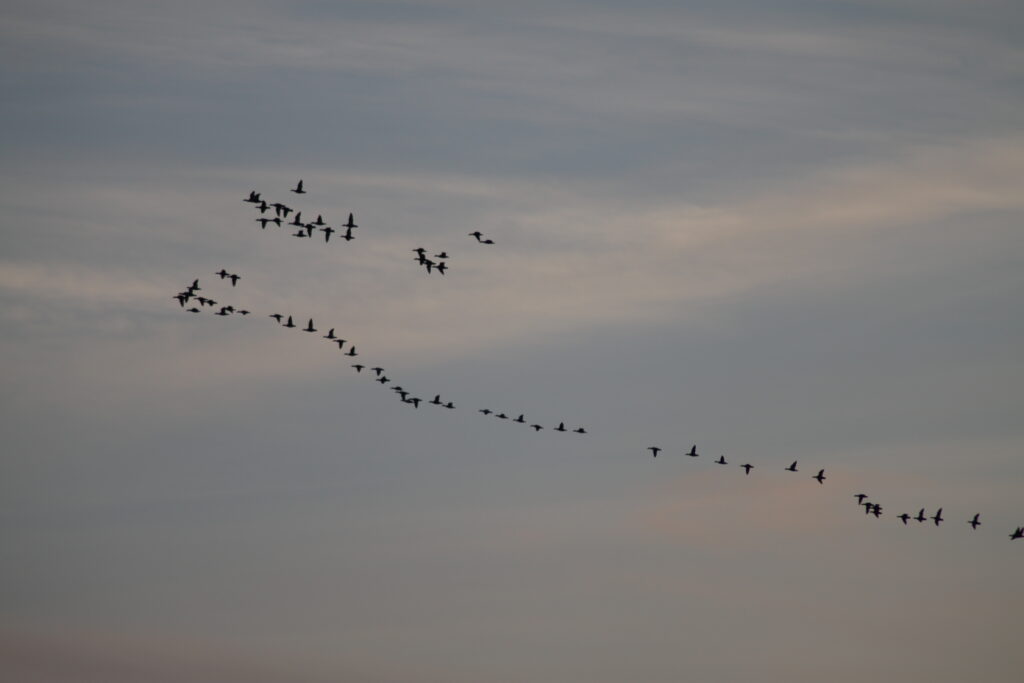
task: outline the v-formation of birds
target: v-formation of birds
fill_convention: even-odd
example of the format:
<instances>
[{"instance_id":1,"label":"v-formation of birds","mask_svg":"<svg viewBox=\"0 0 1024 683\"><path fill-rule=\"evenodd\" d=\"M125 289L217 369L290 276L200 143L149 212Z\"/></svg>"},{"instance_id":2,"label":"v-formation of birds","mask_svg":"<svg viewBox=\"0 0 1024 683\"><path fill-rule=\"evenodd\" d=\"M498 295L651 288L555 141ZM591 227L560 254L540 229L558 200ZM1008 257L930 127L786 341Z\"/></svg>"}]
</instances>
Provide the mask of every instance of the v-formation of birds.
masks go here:
<instances>
[{"instance_id":1,"label":"v-formation of birds","mask_svg":"<svg viewBox=\"0 0 1024 683\"><path fill-rule=\"evenodd\" d=\"M318 215L317 220L309 223L301 223L301 213L280 202L268 205L259 192L252 191L243 201L254 204L262 216L256 219L265 230L267 224L272 222L279 226L289 213L295 212L295 218L288 224L299 228L293 236L311 238L315 229L323 232L327 244L335 230ZM418 247L411 250L417 255L414 259L430 273L435 271L444 276L447 269L446 261L449 257L445 250L428 257L426 248ZM183 290L174 295L183 309L193 299L201 306L215 308L218 302L211 298L199 295L202 289L197 278ZM455 404L437 394L428 402L393 383L390 388L403 402L417 408L424 402L451 410L455 409ZM486 408L476 410L480 414L528 426L536 432L542 431L546 426L527 420L522 412L515 417ZM359 355L354 344L336 334L333 326L321 337L334 345L347 357L354 358ZM912 520L921 523L932 521L937 528L944 520L941 506L933 516L927 516L923 507L915 516L905 512L895 517L905 526ZM286 329L299 329L307 333L320 332L311 317L303 328L296 324L292 315L273 313L268 316ZM393 382L382 367L370 367L358 362L350 365L358 374L367 368L374 381L383 385ZM882 504L868 500L868 494L854 494L865 515L880 518L883 514ZM339 226L346 229L341 238L348 241L354 240L353 229L357 228L353 213L349 213L348 222ZM250 311L224 304L213 314L221 316L237 314L247 316ZM563 421L550 431L588 434L584 427L567 428ZM236 286L241 277L222 269L214 274ZM495 245L494 240L484 237L479 230L468 234L480 244ZM982 524L978 513L965 522L974 530ZM1019 526L1008 536L1012 540L1024 538L1024 527ZM811 478L823 486L826 478L824 469L820 469ZM307 194L301 178L291 192L299 195ZM694 459L700 457L695 443L684 455ZM647 448L655 459L664 449L659 446L651 446ZM747 476L755 467L752 463L739 464ZM782 470L793 473L800 472L795 461ZM720 465L729 465L722 454L714 463ZM263 216L271 207L276 213L272 219ZM194 306L185 309L192 313L200 313L202 309Z\"/></svg>"}]
</instances>

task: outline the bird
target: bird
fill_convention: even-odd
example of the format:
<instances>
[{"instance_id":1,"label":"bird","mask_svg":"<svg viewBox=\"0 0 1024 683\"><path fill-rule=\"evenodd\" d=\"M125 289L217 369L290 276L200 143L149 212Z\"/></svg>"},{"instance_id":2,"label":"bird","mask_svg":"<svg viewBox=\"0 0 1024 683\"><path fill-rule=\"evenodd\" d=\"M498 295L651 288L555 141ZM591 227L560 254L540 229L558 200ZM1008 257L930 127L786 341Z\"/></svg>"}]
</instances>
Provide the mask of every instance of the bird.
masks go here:
<instances>
[{"instance_id":1,"label":"bird","mask_svg":"<svg viewBox=\"0 0 1024 683\"><path fill-rule=\"evenodd\" d=\"M384 369L380 367L374 367L370 369L378 376L380 376L384 371Z\"/></svg>"},{"instance_id":2,"label":"bird","mask_svg":"<svg viewBox=\"0 0 1024 683\"><path fill-rule=\"evenodd\" d=\"M512 421L520 423L525 423L525 419L523 414L520 414L520 415Z\"/></svg>"},{"instance_id":3,"label":"bird","mask_svg":"<svg viewBox=\"0 0 1024 683\"><path fill-rule=\"evenodd\" d=\"M306 193L303 187L303 181L304 180L300 179L297 184L296 188L291 189L291 191L297 194L302 194Z\"/></svg>"},{"instance_id":4,"label":"bird","mask_svg":"<svg viewBox=\"0 0 1024 683\"><path fill-rule=\"evenodd\" d=\"M227 270L222 268L219 272L213 273L219 276L222 280L228 276L230 274L226 271Z\"/></svg>"},{"instance_id":5,"label":"bird","mask_svg":"<svg viewBox=\"0 0 1024 683\"><path fill-rule=\"evenodd\" d=\"M911 517L909 514L905 513L902 514L897 517L902 521L904 525L907 525L908 521Z\"/></svg>"},{"instance_id":6,"label":"bird","mask_svg":"<svg viewBox=\"0 0 1024 683\"><path fill-rule=\"evenodd\" d=\"M558 426L559 427L554 428L554 431L564 432L568 430L564 427L564 422L560 422Z\"/></svg>"},{"instance_id":7,"label":"bird","mask_svg":"<svg viewBox=\"0 0 1024 683\"><path fill-rule=\"evenodd\" d=\"M491 239L485 239L480 242L483 244L493 245L494 243L495 242Z\"/></svg>"},{"instance_id":8,"label":"bird","mask_svg":"<svg viewBox=\"0 0 1024 683\"><path fill-rule=\"evenodd\" d=\"M305 230L307 238L311 238L313 232L315 228L312 224L305 224L307 225L303 226Z\"/></svg>"},{"instance_id":9,"label":"bird","mask_svg":"<svg viewBox=\"0 0 1024 683\"><path fill-rule=\"evenodd\" d=\"M384 384L390 381L391 380L384 375L382 375L376 379L374 380L382 384Z\"/></svg>"},{"instance_id":10,"label":"bird","mask_svg":"<svg viewBox=\"0 0 1024 683\"><path fill-rule=\"evenodd\" d=\"M240 276L236 274L232 274L228 276L232 283L232 287L235 287L237 282L240 278Z\"/></svg>"},{"instance_id":11,"label":"bird","mask_svg":"<svg viewBox=\"0 0 1024 683\"><path fill-rule=\"evenodd\" d=\"M195 313L199 313L201 312L199 308L193 307L185 310L187 310L189 312Z\"/></svg>"},{"instance_id":12,"label":"bird","mask_svg":"<svg viewBox=\"0 0 1024 683\"><path fill-rule=\"evenodd\" d=\"M351 357L354 357L358 355L356 352L356 347L352 345L347 353L345 354Z\"/></svg>"},{"instance_id":13,"label":"bird","mask_svg":"<svg viewBox=\"0 0 1024 683\"><path fill-rule=\"evenodd\" d=\"M422 399L415 397L410 398L406 401L414 405L414 408L418 408L419 403Z\"/></svg>"},{"instance_id":14,"label":"bird","mask_svg":"<svg viewBox=\"0 0 1024 683\"><path fill-rule=\"evenodd\" d=\"M450 401L448 403L444 404L444 407L448 409L455 409L454 403Z\"/></svg>"},{"instance_id":15,"label":"bird","mask_svg":"<svg viewBox=\"0 0 1024 683\"><path fill-rule=\"evenodd\" d=\"M350 212L347 223L342 226L347 228L349 232L354 228L358 228L358 225L354 223L354 215Z\"/></svg>"},{"instance_id":16,"label":"bird","mask_svg":"<svg viewBox=\"0 0 1024 683\"><path fill-rule=\"evenodd\" d=\"M440 399L440 395L438 394L439 395L435 395L434 399L431 400L430 403L436 405L442 405L442 403Z\"/></svg>"},{"instance_id":17,"label":"bird","mask_svg":"<svg viewBox=\"0 0 1024 683\"><path fill-rule=\"evenodd\" d=\"M261 204L255 208L260 211L261 215L262 214L264 213L270 208L265 201L261 201Z\"/></svg>"},{"instance_id":18,"label":"bird","mask_svg":"<svg viewBox=\"0 0 1024 683\"><path fill-rule=\"evenodd\" d=\"M531 424L530 427L534 429L537 433L538 432L544 428L541 425L537 424Z\"/></svg>"},{"instance_id":19,"label":"bird","mask_svg":"<svg viewBox=\"0 0 1024 683\"><path fill-rule=\"evenodd\" d=\"M418 254L420 259L425 258L426 249L425 251L425 249L421 247L417 247L417 248L410 250Z\"/></svg>"},{"instance_id":20,"label":"bird","mask_svg":"<svg viewBox=\"0 0 1024 683\"><path fill-rule=\"evenodd\" d=\"M280 314L274 313L276 314L270 314L268 317L274 318L280 325L283 316Z\"/></svg>"},{"instance_id":21,"label":"bird","mask_svg":"<svg viewBox=\"0 0 1024 683\"><path fill-rule=\"evenodd\" d=\"M198 278L193 281L193 283L187 288L193 293L202 289L199 285L199 281Z\"/></svg>"},{"instance_id":22,"label":"bird","mask_svg":"<svg viewBox=\"0 0 1024 683\"><path fill-rule=\"evenodd\" d=\"M797 461L795 461L788 467L784 468L785 470L793 472L797 472Z\"/></svg>"},{"instance_id":23,"label":"bird","mask_svg":"<svg viewBox=\"0 0 1024 683\"><path fill-rule=\"evenodd\" d=\"M301 212L297 212L293 220L289 225L292 225L300 227L305 227L301 220Z\"/></svg>"},{"instance_id":24,"label":"bird","mask_svg":"<svg viewBox=\"0 0 1024 683\"><path fill-rule=\"evenodd\" d=\"M313 320L314 319L310 318L307 326L303 331L309 332L311 333L317 331L313 326Z\"/></svg>"},{"instance_id":25,"label":"bird","mask_svg":"<svg viewBox=\"0 0 1024 683\"><path fill-rule=\"evenodd\" d=\"M811 478L818 480L819 484L823 484L823 483L826 478L824 474L824 469L820 469L822 470L819 470L818 474Z\"/></svg>"},{"instance_id":26,"label":"bird","mask_svg":"<svg viewBox=\"0 0 1024 683\"><path fill-rule=\"evenodd\" d=\"M322 220L322 215L318 214L317 218L318 219L312 223L317 226L322 226L327 224Z\"/></svg>"},{"instance_id":27,"label":"bird","mask_svg":"<svg viewBox=\"0 0 1024 683\"><path fill-rule=\"evenodd\" d=\"M335 340L336 338L334 334L334 332L335 328L330 328L328 334L324 335L323 334L323 338L331 340Z\"/></svg>"},{"instance_id":28,"label":"bird","mask_svg":"<svg viewBox=\"0 0 1024 683\"><path fill-rule=\"evenodd\" d=\"M866 497L867 499L867 494L866 494L860 493L862 494L855 494L854 497L858 499L858 504L861 504Z\"/></svg>"},{"instance_id":29,"label":"bird","mask_svg":"<svg viewBox=\"0 0 1024 683\"><path fill-rule=\"evenodd\" d=\"M448 268L445 262L440 262L435 265L436 270L443 275Z\"/></svg>"},{"instance_id":30,"label":"bird","mask_svg":"<svg viewBox=\"0 0 1024 683\"><path fill-rule=\"evenodd\" d=\"M257 222L261 224L261 229L266 229L266 227L267 223L272 222L272 219L262 217L260 218L255 219L255 222Z\"/></svg>"},{"instance_id":31,"label":"bird","mask_svg":"<svg viewBox=\"0 0 1024 683\"><path fill-rule=\"evenodd\" d=\"M325 237L325 243L328 243L332 233L337 232L329 226L324 227L320 228L323 233L324 231Z\"/></svg>"},{"instance_id":32,"label":"bird","mask_svg":"<svg viewBox=\"0 0 1024 683\"><path fill-rule=\"evenodd\" d=\"M271 205L275 210L276 216L282 216L282 215L286 218L288 214L293 210L282 203L276 203Z\"/></svg>"},{"instance_id":33,"label":"bird","mask_svg":"<svg viewBox=\"0 0 1024 683\"><path fill-rule=\"evenodd\" d=\"M914 519L920 523L921 522L925 522L927 519L926 515L925 517L924 509L922 508Z\"/></svg>"},{"instance_id":34,"label":"bird","mask_svg":"<svg viewBox=\"0 0 1024 683\"><path fill-rule=\"evenodd\" d=\"M365 366L360 364L352 364L351 367L355 368L358 374L362 371Z\"/></svg>"},{"instance_id":35,"label":"bird","mask_svg":"<svg viewBox=\"0 0 1024 683\"><path fill-rule=\"evenodd\" d=\"M696 445L694 444L691 449L687 454L688 456L693 457L699 457L699 455L696 451Z\"/></svg>"},{"instance_id":36,"label":"bird","mask_svg":"<svg viewBox=\"0 0 1024 683\"><path fill-rule=\"evenodd\" d=\"M483 413L481 414L487 415L491 414L494 411L484 408L486 409L479 409L478 412Z\"/></svg>"},{"instance_id":37,"label":"bird","mask_svg":"<svg viewBox=\"0 0 1024 683\"><path fill-rule=\"evenodd\" d=\"M581 434L585 434L587 433L585 429L583 427L579 427L579 428L573 430L573 432Z\"/></svg>"},{"instance_id":38,"label":"bird","mask_svg":"<svg viewBox=\"0 0 1024 683\"><path fill-rule=\"evenodd\" d=\"M878 519L882 514L882 506L879 504L873 504L872 514Z\"/></svg>"},{"instance_id":39,"label":"bird","mask_svg":"<svg viewBox=\"0 0 1024 683\"><path fill-rule=\"evenodd\" d=\"M282 326L289 328L293 328L297 326L293 323L292 316L288 316L287 322Z\"/></svg>"},{"instance_id":40,"label":"bird","mask_svg":"<svg viewBox=\"0 0 1024 683\"><path fill-rule=\"evenodd\" d=\"M975 514L973 518L966 523L970 524L972 527L972 529L976 529L981 524L979 520L980 513Z\"/></svg>"},{"instance_id":41,"label":"bird","mask_svg":"<svg viewBox=\"0 0 1024 683\"><path fill-rule=\"evenodd\" d=\"M476 231L468 234L471 236L475 237L478 242L480 242L481 241L482 233L478 231Z\"/></svg>"},{"instance_id":42,"label":"bird","mask_svg":"<svg viewBox=\"0 0 1024 683\"><path fill-rule=\"evenodd\" d=\"M260 196L261 193L258 193L254 191L251 191L248 198L244 199L243 202L254 203L258 203L261 201Z\"/></svg>"},{"instance_id":43,"label":"bird","mask_svg":"<svg viewBox=\"0 0 1024 683\"><path fill-rule=\"evenodd\" d=\"M184 308L185 304L190 297L188 294L180 293L172 297L179 301L180 307Z\"/></svg>"},{"instance_id":44,"label":"bird","mask_svg":"<svg viewBox=\"0 0 1024 683\"><path fill-rule=\"evenodd\" d=\"M292 232L292 236L300 238L305 238L307 237L307 233L303 230L300 229L293 233Z\"/></svg>"},{"instance_id":45,"label":"bird","mask_svg":"<svg viewBox=\"0 0 1024 683\"><path fill-rule=\"evenodd\" d=\"M724 457L724 455L720 455L719 459L715 461L715 463L723 465L727 464L727 462Z\"/></svg>"},{"instance_id":46,"label":"bird","mask_svg":"<svg viewBox=\"0 0 1024 683\"><path fill-rule=\"evenodd\" d=\"M214 315L225 316L230 315L230 313L227 309L227 307L221 307L220 311L219 311Z\"/></svg>"},{"instance_id":47,"label":"bird","mask_svg":"<svg viewBox=\"0 0 1024 683\"><path fill-rule=\"evenodd\" d=\"M503 413L499 413L494 416L500 419L508 419L508 416L505 414Z\"/></svg>"},{"instance_id":48,"label":"bird","mask_svg":"<svg viewBox=\"0 0 1024 683\"><path fill-rule=\"evenodd\" d=\"M450 258L448 254L444 251L440 252L442 253L436 254L435 253L434 258L442 259L446 259Z\"/></svg>"},{"instance_id":49,"label":"bird","mask_svg":"<svg viewBox=\"0 0 1024 683\"><path fill-rule=\"evenodd\" d=\"M656 458L658 453L662 450L660 447L649 447L646 449L652 451L653 457Z\"/></svg>"},{"instance_id":50,"label":"bird","mask_svg":"<svg viewBox=\"0 0 1024 683\"><path fill-rule=\"evenodd\" d=\"M750 464L745 464L740 466L745 469L745 475L749 475L750 470L753 469L754 466Z\"/></svg>"},{"instance_id":51,"label":"bird","mask_svg":"<svg viewBox=\"0 0 1024 683\"><path fill-rule=\"evenodd\" d=\"M1017 527L1015 531L1008 537L1013 540L1024 538L1024 527Z\"/></svg>"},{"instance_id":52,"label":"bird","mask_svg":"<svg viewBox=\"0 0 1024 683\"><path fill-rule=\"evenodd\" d=\"M352 229L351 227L347 228L347 229L345 234L341 236L341 238L347 240L345 241L350 241L354 239L354 237L352 234Z\"/></svg>"},{"instance_id":53,"label":"bird","mask_svg":"<svg viewBox=\"0 0 1024 683\"><path fill-rule=\"evenodd\" d=\"M942 508L939 508L936 513L931 519L934 521L936 526L939 526L942 521L944 521L941 515L942 513Z\"/></svg>"}]
</instances>

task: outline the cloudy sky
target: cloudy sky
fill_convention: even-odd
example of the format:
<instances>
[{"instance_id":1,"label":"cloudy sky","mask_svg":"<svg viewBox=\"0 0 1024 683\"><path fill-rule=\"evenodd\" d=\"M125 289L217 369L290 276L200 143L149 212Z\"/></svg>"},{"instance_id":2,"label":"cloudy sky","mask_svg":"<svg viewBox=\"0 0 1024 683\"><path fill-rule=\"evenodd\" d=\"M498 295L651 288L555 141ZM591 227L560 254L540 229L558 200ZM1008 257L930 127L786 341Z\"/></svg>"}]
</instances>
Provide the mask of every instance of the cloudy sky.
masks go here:
<instances>
[{"instance_id":1,"label":"cloudy sky","mask_svg":"<svg viewBox=\"0 0 1024 683\"><path fill-rule=\"evenodd\" d=\"M1024 191L1024 10L1016 0L762 0L488 2L464 0L140 3L9 0L0 7L0 150L0 432L0 670L27 683L223 681L522 683L918 681L1008 683L1024 676L1024 544L1007 538L1024 520ZM355 242L295 240L285 228L259 229L249 191L340 224L352 210L359 225ZM370 364L426 400L438 393L457 410L405 406L317 335L279 328L267 315L278 312L334 329ZM197 277L207 296L253 311L249 317L185 313L171 297ZM411 259L415 246L451 254L447 276L429 275ZM485 406L546 425L542 433L477 413ZM948 520L904 527L895 516L923 508ZM863 491L885 508L881 519L866 518L852 496ZM222 268L242 275L236 289L213 275ZM466 234L478 229L497 243L482 247ZM588 435L552 433L560 420ZM303 177L308 195L287 192Z\"/></svg>"}]
</instances>

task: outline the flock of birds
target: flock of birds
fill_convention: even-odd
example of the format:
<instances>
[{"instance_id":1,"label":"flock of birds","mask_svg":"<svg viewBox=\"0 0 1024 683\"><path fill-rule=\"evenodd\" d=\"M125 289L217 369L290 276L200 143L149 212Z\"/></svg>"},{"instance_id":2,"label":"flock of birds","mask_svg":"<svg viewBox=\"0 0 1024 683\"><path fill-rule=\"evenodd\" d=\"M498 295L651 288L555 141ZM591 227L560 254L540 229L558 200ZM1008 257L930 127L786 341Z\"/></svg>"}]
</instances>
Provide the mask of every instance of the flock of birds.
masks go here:
<instances>
[{"instance_id":1,"label":"flock of birds","mask_svg":"<svg viewBox=\"0 0 1024 683\"><path fill-rule=\"evenodd\" d=\"M324 232L326 244L334 232L339 232L324 222L320 214L313 223L301 223L301 213L281 203L267 204L259 192L252 191L243 201L254 204L261 215L257 220L264 229L271 221L279 226L289 213L295 212L295 219L287 224L300 227L293 236L311 238L316 229ZM453 411L456 406L451 400L442 400L440 394L435 394L432 400L427 401L394 383L382 366L368 367L362 363L357 362L350 365L358 374L368 369L374 381L382 385L392 384L390 388L402 402L417 409L424 402ZM197 278L184 289L173 296L183 308L193 300L200 305L187 308L188 313L201 313L204 307L214 308L219 304L216 300L198 294L202 289ZM418 247L411 250L416 254L415 260L430 273L435 271L444 276L447 269L446 261L449 257L445 250L428 257L426 248ZM497 412L489 408L478 408L477 413L513 423L527 425L536 432L546 429L544 425L530 421L520 412L515 418L504 412ZM321 331L315 325L313 318L309 318L305 327L299 327L292 315L273 313L268 316L276 321L279 326L312 334ZM359 355L354 344L335 334L336 327L332 327L321 337L351 359ZM938 527L944 520L941 506L933 516L927 516L923 507L915 517L905 512L895 517L907 526L912 519L922 524L930 520ZM868 494L854 494L858 507L863 507L865 514L880 518L883 513L882 505L868 500ZM247 316L250 311L223 304L214 314L224 316L236 314ZM354 215L349 213L348 222L339 227L346 229L341 238L350 241L354 238L352 230L358 227L354 222ZM584 427L568 428L562 420L550 431L588 434ZM222 280L230 280L234 289L241 277L222 269L214 274ZM493 246L494 240L485 237L479 230L468 234L480 244ZM1008 536L1012 540L1024 538L1024 526L1019 526ZM827 477L823 468L810 478L823 485ZM973 530L980 526L980 512L967 521ZM306 194L301 178L291 192L299 195ZM695 444L683 455L693 458L701 457ZM647 448L655 459L664 449L659 446L651 446ZM747 476L756 467L748 462L739 465ZM798 472L798 461L794 461L782 470L793 473ZM729 464L723 454L713 463L724 466ZM273 218L262 217L271 207L276 212Z\"/></svg>"}]
</instances>

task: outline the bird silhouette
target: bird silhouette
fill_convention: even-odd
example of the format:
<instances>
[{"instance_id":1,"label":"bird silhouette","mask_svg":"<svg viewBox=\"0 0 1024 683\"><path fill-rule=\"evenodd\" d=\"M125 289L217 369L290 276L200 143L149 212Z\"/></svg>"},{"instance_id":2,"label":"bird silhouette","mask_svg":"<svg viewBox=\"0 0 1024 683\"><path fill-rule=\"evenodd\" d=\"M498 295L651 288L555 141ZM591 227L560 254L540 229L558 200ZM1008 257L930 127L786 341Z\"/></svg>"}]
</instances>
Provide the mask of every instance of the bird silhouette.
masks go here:
<instances>
[{"instance_id":1,"label":"bird silhouette","mask_svg":"<svg viewBox=\"0 0 1024 683\"><path fill-rule=\"evenodd\" d=\"M930 518L934 521L936 526L939 526L943 520L942 515L942 508L939 508L934 516Z\"/></svg>"},{"instance_id":2,"label":"bird silhouette","mask_svg":"<svg viewBox=\"0 0 1024 683\"><path fill-rule=\"evenodd\" d=\"M976 529L981 524L979 520L980 513L974 515L972 519L966 522L971 525L972 529Z\"/></svg>"},{"instance_id":3,"label":"bird silhouette","mask_svg":"<svg viewBox=\"0 0 1024 683\"><path fill-rule=\"evenodd\" d=\"M699 455L696 451L696 445L694 444L691 449L686 455L690 456L691 457L699 457Z\"/></svg>"},{"instance_id":4,"label":"bird silhouette","mask_svg":"<svg viewBox=\"0 0 1024 683\"><path fill-rule=\"evenodd\" d=\"M320 228L323 233L324 231L325 237L325 243L329 243L329 240L332 233L337 232L329 226L324 227Z\"/></svg>"},{"instance_id":5,"label":"bird silhouette","mask_svg":"<svg viewBox=\"0 0 1024 683\"><path fill-rule=\"evenodd\" d=\"M310 317L307 327L302 330L311 333L317 331L313 326L313 319L311 318Z\"/></svg>"},{"instance_id":6,"label":"bird silhouette","mask_svg":"<svg viewBox=\"0 0 1024 683\"><path fill-rule=\"evenodd\" d=\"M351 367L355 368L358 374L362 371L365 366L361 364L352 364Z\"/></svg>"},{"instance_id":7,"label":"bird silhouette","mask_svg":"<svg viewBox=\"0 0 1024 683\"><path fill-rule=\"evenodd\" d=\"M797 461L794 461L790 466L785 468L785 470L793 472L797 472Z\"/></svg>"},{"instance_id":8,"label":"bird silhouette","mask_svg":"<svg viewBox=\"0 0 1024 683\"><path fill-rule=\"evenodd\" d=\"M513 420L514 422L521 423L525 423L525 419L523 414L521 414Z\"/></svg>"},{"instance_id":9,"label":"bird silhouette","mask_svg":"<svg viewBox=\"0 0 1024 683\"><path fill-rule=\"evenodd\" d=\"M583 427L579 427L579 428L573 430L573 432L581 434L585 434L587 433L585 429Z\"/></svg>"},{"instance_id":10,"label":"bird silhouette","mask_svg":"<svg viewBox=\"0 0 1024 683\"><path fill-rule=\"evenodd\" d=\"M326 339L332 340L336 339L334 332L335 328L330 328L328 334L322 336Z\"/></svg>"},{"instance_id":11,"label":"bird silhouette","mask_svg":"<svg viewBox=\"0 0 1024 683\"><path fill-rule=\"evenodd\" d=\"M716 464L726 465L727 463L726 458L725 460L724 455L720 455L720 457L718 460L714 461Z\"/></svg>"},{"instance_id":12,"label":"bird silhouette","mask_svg":"<svg viewBox=\"0 0 1024 683\"><path fill-rule=\"evenodd\" d=\"M356 352L356 347L352 345L347 353L345 354L351 357L354 357L358 355Z\"/></svg>"},{"instance_id":13,"label":"bird silhouette","mask_svg":"<svg viewBox=\"0 0 1024 683\"><path fill-rule=\"evenodd\" d=\"M924 522L928 519L926 518L924 508L922 508L914 519L920 523Z\"/></svg>"},{"instance_id":14,"label":"bird silhouette","mask_svg":"<svg viewBox=\"0 0 1024 683\"><path fill-rule=\"evenodd\" d=\"M494 411L484 408L486 409L479 409L478 412L483 413L481 414L487 415L491 414Z\"/></svg>"},{"instance_id":15,"label":"bird silhouette","mask_svg":"<svg viewBox=\"0 0 1024 683\"><path fill-rule=\"evenodd\" d=\"M559 427L554 428L554 431L564 432L568 430L564 427L564 422L560 422L558 426Z\"/></svg>"},{"instance_id":16,"label":"bird silhouette","mask_svg":"<svg viewBox=\"0 0 1024 683\"><path fill-rule=\"evenodd\" d=\"M823 484L823 483L826 478L824 474L824 469L820 469L822 470L819 470L818 474L811 478L818 480L819 484Z\"/></svg>"},{"instance_id":17,"label":"bird silhouette","mask_svg":"<svg viewBox=\"0 0 1024 683\"><path fill-rule=\"evenodd\" d=\"M349 213L348 221L342 226L347 228L349 232L354 228L358 228L358 225L354 223L354 217L353 213Z\"/></svg>"},{"instance_id":18,"label":"bird silhouette","mask_svg":"<svg viewBox=\"0 0 1024 683\"><path fill-rule=\"evenodd\" d=\"M1024 527L1017 527L1015 531L1008 537L1013 540L1024 538Z\"/></svg>"},{"instance_id":19,"label":"bird silhouette","mask_svg":"<svg viewBox=\"0 0 1024 683\"><path fill-rule=\"evenodd\" d=\"M468 234L471 236L475 237L478 242L480 242L481 241L482 233L478 231L476 231Z\"/></svg>"},{"instance_id":20,"label":"bird silhouette","mask_svg":"<svg viewBox=\"0 0 1024 683\"><path fill-rule=\"evenodd\" d=\"M306 193L303 187L303 181L304 180L300 179L297 184L296 188L291 189L292 192L298 194L304 194Z\"/></svg>"},{"instance_id":21,"label":"bird silhouette","mask_svg":"<svg viewBox=\"0 0 1024 683\"><path fill-rule=\"evenodd\" d=\"M237 282L240 278L240 276L236 274L232 274L228 276L232 283L232 287L236 286Z\"/></svg>"},{"instance_id":22,"label":"bird silhouette","mask_svg":"<svg viewBox=\"0 0 1024 683\"><path fill-rule=\"evenodd\" d=\"M380 376L384 371L384 369L380 367L374 367L370 369L378 376Z\"/></svg>"},{"instance_id":23,"label":"bird silhouette","mask_svg":"<svg viewBox=\"0 0 1024 683\"><path fill-rule=\"evenodd\" d=\"M242 201L252 203L258 203L261 201L260 196L261 193L258 193L254 191L251 191L248 197Z\"/></svg>"},{"instance_id":24,"label":"bird silhouette","mask_svg":"<svg viewBox=\"0 0 1024 683\"><path fill-rule=\"evenodd\" d=\"M544 428L541 425L537 424L531 424L530 427L532 428L537 432L538 432ZM655 456L656 458L656 454L655 452Z\"/></svg>"},{"instance_id":25,"label":"bird silhouette","mask_svg":"<svg viewBox=\"0 0 1024 683\"><path fill-rule=\"evenodd\" d=\"M214 274L219 275L222 280L225 278L230 274L226 271L227 270L222 268L222 269Z\"/></svg>"},{"instance_id":26,"label":"bird silhouette","mask_svg":"<svg viewBox=\"0 0 1024 683\"><path fill-rule=\"evenodd\" d=\"M907 525L908 521L912 518L909 514L905 513L902 514L897 517L902 521L904 525Z\"/></svg>"},{"instance_id":27,"label":"bird silhouette","mask_svg":"<svg viewBox=\"0 0 1024 683\"><path fill-rule=\"evenodd\" d=\"M740 466L745 469L745 475L749 475L750 470L753 469L754 466L750 464L745 464Z\"/></svg>"},{"instance_id":28,"label":"bird silhouette","mask_svg":"<svg viewBox=\"0 0 1024 683\"><path fill-rule=\"evenodd\" d=\"M288 316L287 322L283 325L284 327L289 328L293 328L297 326L293 323L292 316Z\"/></svg>"},{"instance_id":29,"label":"bird silhouette","mask_svg":"<svg viewBox=\"0 0 1024 683\"><path fill-rule=\"evenodd\" d=\"M446 259L450 258L448 254L444 251L434 255L434 258L442 259Z\"/></svg>"},{"instance_id":30,"label":"bird silhouette","mask_svg":"<svg viewBox=\"0 0 1024 683\"><path fill-rule=\"evenodd\" d=\"M455 406L453 402L450 401L443 406L447 409L455 409Z\"/></svg>"},{"instance_id":31,"label":"bird silhouette","mask_svg":"<svg viewBox=\"0 0 1024 683\"><path fill-rule=\"evenodd\" d=\"M653 457L656 458L658 453L662 450L660 447L649 447L646 449L652 451Z\"/></svg>"},{"instance_id":32,"label":"bird silhouette","mask_svg":"<svg viewBox=\"0 0 1024 683\"><path fill-rule=\"evenodd\" d=\"M860 493L862 494L855 494L854 497L858 499L858 504L861 504L866 497L867 499L867 494L866 494Z\"/></svg>"}]
</instances>

